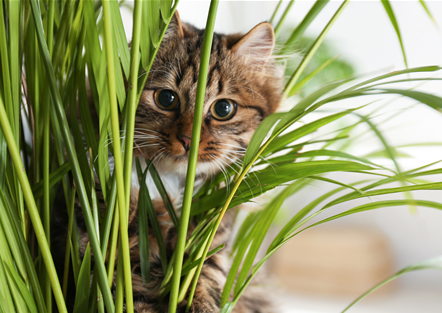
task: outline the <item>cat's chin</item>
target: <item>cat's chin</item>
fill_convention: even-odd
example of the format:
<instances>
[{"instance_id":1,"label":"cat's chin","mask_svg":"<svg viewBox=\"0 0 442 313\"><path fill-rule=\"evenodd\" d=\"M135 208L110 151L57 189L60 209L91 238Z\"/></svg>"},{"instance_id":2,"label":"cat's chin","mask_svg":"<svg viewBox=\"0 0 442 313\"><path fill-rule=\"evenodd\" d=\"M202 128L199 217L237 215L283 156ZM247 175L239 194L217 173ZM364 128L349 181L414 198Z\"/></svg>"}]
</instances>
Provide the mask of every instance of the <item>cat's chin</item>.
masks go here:
<instances>
[{"instance_id":1,"label":"cat's chin","mask_svg":"<svg viewBox=\"0 0 442 313\"><path fill-rule=\"evenodd\" d=\"M165 157L160 160L154 163L156 167L160 172L167 173L172 173L176 175L181 179L185 179L186 175L187 175L188 159L187 157L178 157L180 158L172 157ZM196 171L196 177L202 177L200 176L209 177L215 175L220 171L217 165L212 162L206 162L198 159Z\"/></svg>"}]
</instances>

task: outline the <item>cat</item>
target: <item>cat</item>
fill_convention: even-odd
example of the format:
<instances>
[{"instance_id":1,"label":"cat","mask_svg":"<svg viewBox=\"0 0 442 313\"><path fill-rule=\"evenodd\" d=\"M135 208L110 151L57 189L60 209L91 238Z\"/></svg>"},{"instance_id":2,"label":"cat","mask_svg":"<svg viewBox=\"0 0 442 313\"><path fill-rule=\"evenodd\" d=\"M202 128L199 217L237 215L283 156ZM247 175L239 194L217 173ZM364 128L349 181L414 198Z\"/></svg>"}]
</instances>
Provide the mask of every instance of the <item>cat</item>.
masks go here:
<instances>
[{"instance_id":1,"label":"cat","mask_svg":"<svg viewBox=\"0 0 442 313\"><path fill-rule=\"evenodd\" d=\"M226 35L214 33L207 82L197 166L195 188L199 188L205 179L219 173L222 168L237 162L244 154L253 133L264 118L274 112L282 100L282 86L283 72L272 57L275 41L272 25L265 22L257 25L245 35L240 34ZM194 108L204 31L181 21L179 15L175 12L154 61L136 112L134 146L134 153L141 158L152 160L164 183L178 215L185 181L192 131ZM153 232L149 236L151 280L148 284L143 283L139 263L137 209L139 184L135 169L133 171L129 226L129 233L135 313L154 313L167 312L167 303L161 303L158 296L159 288L164 277L161 266L157 243ZM211 249L225 243L227 247L207 260L203 266L190 312L219 312L221 292L229 270L228 245L235 214L233 209L227 212L215 236ZM147 183L161 227L169 258L173 251L176 239L176 231L152 179L149 175ZM236 313L273 312L270 299L264 291L251 285L232 311ZM83 256L89 240L82 217L80 205L77 200L76 207L77 220L80 236L80 251ZM103 210L105 205L98 184L96 192ZM178 306L178 312L184 312L185 301Z\"/></svg>"}]
</instances>

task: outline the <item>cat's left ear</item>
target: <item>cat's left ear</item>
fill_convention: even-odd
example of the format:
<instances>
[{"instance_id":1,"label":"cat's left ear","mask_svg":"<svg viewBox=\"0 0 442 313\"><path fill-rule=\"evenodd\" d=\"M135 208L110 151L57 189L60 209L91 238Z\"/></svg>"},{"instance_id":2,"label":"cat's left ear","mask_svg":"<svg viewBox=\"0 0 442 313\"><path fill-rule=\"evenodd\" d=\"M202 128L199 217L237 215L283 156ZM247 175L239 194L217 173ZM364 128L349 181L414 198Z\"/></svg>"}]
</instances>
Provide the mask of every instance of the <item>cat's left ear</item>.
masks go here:
<instances>
[{"instance_id":1,"label":"cat's left ear","mask_svg":"<svg viewBox=\"0 0 442 313\"><path fill-rule=\"evenodd\" d=\"M247 60L249 60L253 63L266 63L272 55L275 44L275 38L273 28L271 24L267 22L264 22L259 24L252 29L243 37L232 47L232 52L234 52L237 57L243 57Z\"/></svg>"}]
</instances>

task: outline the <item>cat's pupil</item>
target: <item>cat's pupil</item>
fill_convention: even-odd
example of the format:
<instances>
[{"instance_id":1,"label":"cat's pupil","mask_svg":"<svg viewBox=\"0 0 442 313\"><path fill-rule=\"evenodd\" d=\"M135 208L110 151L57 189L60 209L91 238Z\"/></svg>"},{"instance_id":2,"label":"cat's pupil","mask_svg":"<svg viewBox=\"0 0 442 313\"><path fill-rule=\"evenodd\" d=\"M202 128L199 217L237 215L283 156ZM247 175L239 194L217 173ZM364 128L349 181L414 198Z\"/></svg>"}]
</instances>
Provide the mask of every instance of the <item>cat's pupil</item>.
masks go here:
<instances>
[{"instance_id":1,"label":"cat's pupil","mask_svg":"<svg viewBox=\"0 0 442 313\"><path fill-rule=\"evenodd\" d=\"M217 116L222 117L220 118L226 117L231 113L233 109L233 105L229 102L226 100L219 100L215 105L215 111Z\"/></svg>"},{"instance_id":2,"label":"cat's pupil","mask_svg":"<svg viewBox=\"0 0 442 313\"><path fill-rule=\"evenodd\" d=\"M163 90L159 93L158 98L158 99L161 105L166 108L172 106L175 102L176 96L172 91L168 90Z\"/></svg>"}]
</instances>

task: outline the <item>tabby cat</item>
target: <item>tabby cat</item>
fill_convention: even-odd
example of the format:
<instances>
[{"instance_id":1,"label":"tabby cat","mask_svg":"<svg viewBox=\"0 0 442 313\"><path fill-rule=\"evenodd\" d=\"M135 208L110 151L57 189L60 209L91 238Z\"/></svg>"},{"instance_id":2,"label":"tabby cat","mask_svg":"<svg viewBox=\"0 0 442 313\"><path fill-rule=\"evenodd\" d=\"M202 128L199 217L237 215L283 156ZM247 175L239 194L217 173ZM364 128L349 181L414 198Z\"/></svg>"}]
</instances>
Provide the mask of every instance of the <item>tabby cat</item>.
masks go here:
<instances>
[{"instance_id":1,"label":"tabby cat","mask_svg":"<svg viewBox=\"0 0 442 313\"><path fill-rule=\"evenodd\" d=\"M208 177L218 173L224 167L231 165L243 156L253 133L262 120L276 110L282 98L282 72L272 58L275 41L272 26L268 23L260 23L245 35L236 34L230 35L214 34L208 75L198 156L196 188ZM178 214L184 185L191 139L194 109L204 31L180 21L179 15L175 12L150 72L136 114L135 151L140 157L152 160L166 186ZM159 287L163 279L158 248L153 232L149 235L151 280L147 285L141 281L137 215L138 178L134 169L129 225L134 301L135 311L141 313L167 312L167 303L161 303L158 298ZM223 220L212 244L212 249L226 242L227 248L208 259L203 267L190 312L219 312L221 292L229 269L228 246L235 210L230 210ZM170 258L176 241L176 231L150 176L147 181ZM273 312L268 297L261 288L250 285L232 312L241 313ZM81 255L83 255L89 240L78 202L76 210L80 237ZM186 303L181 303L178 311L183 313Z\"/></svg>"}]
</instances>

